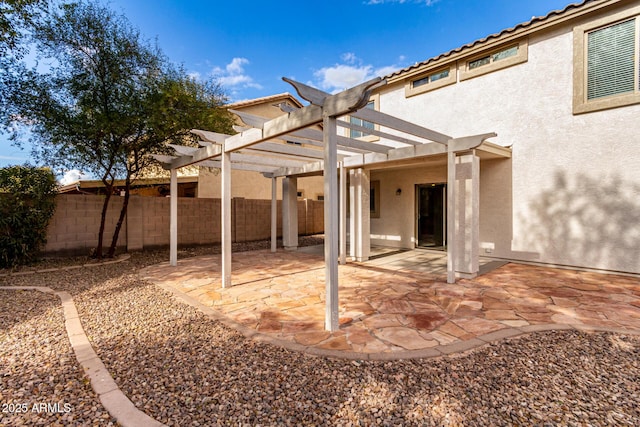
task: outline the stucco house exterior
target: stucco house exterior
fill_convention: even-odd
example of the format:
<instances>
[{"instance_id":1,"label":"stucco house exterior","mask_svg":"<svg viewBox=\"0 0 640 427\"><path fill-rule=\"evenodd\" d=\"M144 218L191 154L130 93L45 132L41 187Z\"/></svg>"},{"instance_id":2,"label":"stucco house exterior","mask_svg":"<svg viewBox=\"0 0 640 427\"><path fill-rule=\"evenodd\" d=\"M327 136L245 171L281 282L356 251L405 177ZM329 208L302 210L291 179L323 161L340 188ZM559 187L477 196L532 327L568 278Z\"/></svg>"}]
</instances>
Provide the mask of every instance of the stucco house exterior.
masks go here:
<instances>
[{"instance_id":1,"label":"stucco house exterior","mask_svg":"<svg viewBox=\"0 0 640 427\"><path fill-rule=\"evenodd\" d=\"M640 105L639 67L640 2L623 0L595 0L581 3L516 26L386 76L387 84L371 98L376 109L448 134L476 134L491 130L498 134L490 141L512 148L510 157L479 160L479 255L499 258L634 273L640 273ZM427 159L416 159L405 163L367 168L373 192L377 193L370 220L371 243L406 248L421 246L438 248L446 245L446 155Z\"/></svg>"}]
</instances>

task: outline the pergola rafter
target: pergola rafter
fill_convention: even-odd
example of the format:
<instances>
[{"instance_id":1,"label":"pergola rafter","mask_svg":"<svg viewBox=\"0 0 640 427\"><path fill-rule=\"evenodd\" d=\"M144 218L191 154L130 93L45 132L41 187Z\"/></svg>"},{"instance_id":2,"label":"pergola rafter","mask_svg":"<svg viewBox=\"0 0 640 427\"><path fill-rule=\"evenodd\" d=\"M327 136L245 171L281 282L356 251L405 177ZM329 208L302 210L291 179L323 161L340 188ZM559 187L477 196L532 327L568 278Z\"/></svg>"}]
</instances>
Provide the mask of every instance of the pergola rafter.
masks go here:
<instances>
[{"instance_id":1,"label":"pergola rafter","mask_svg":"<svg viewBox=\"0 0 640 427\"><path fill-rule=\"evenodd\" d=\"M341 194L346 197L346 170L357 171L356 177L362 177L364 168L383 163L446 154L448 159L449 183L456 181L456 153L472 151L481 146L493 133L461 138L455 138L381 112L365 108L372 91L387 83L377 78L337 94L329 94L290 79L283 79L294 86L299 95L311 104L300 108L280 105L283 115L270 119L231 109L249 127L238 127L239 134L228 135L202 130L192 130L200 139L201 148L173 146L178 156L155 156L166 168L172 170L172 184L177 168L195 164L222 168L222 287L231 286L230 206L231 194L231 169L254 170L272 179L272 248L275 252L275 210L276 178L283 178L283 214L293 215L295 196L295 180L291 183L292 177L324 174L325 251L327 302L325 329L332 331L338 329L338 260L345 261L344 245L338 248L338 235L343 244L346 240L346 200L338 201L338 174L341 182ZM455 222L448 226L448 281L455 282ZM176 264L177 233L172 217L170 262ZM338 128L352 129L368 133L372 137L358 138L338 135ZM375 129L353 124L343 118L348 116L358 118L374 124ZM456 212L455 190L452 184L448 201L448 212ZM369 211L352 194L352 206L357 206L359 212ZM177 210L177 199L172 196L172 216ZM453 214L448 214L448 221L452 221ZM369 184L367 178L362 183Z\"/></svg>"}]
</instances>

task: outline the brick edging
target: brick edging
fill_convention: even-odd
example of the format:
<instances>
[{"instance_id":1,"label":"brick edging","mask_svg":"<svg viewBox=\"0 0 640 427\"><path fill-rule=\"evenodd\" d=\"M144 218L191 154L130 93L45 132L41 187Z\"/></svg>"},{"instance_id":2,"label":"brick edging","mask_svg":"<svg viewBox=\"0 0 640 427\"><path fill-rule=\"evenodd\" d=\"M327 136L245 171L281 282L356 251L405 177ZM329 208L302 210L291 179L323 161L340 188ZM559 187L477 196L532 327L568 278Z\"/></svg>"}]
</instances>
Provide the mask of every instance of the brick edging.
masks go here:
<instances>
[{"instance_id":1,"label":"brick edging","mask_svg":"<svg viewBox=\"0 0 640 427\"><path fill-rule=\"evenodd\" d=\"M86 263L78 265L67 266L63 267L34 270L21 271L17 272L0 272L0 277L21 276L34 274L39 273L46 273L51 272L72 270L76 269L85 268L89 268L113 264L123 262L130 259L131 255L127 253L118 256L114 259L107 261L102 261L94 263Z\"/></svg>"}]
</instances>

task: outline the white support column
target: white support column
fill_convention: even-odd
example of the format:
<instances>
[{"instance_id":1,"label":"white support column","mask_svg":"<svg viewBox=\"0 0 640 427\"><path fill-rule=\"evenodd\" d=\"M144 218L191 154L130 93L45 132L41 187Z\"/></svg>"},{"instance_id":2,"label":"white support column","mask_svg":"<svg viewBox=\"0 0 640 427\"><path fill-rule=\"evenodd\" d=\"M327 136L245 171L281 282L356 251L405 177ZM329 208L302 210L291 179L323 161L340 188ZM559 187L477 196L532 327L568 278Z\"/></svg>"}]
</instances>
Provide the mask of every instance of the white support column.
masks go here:
<instances>
[{"instance_id":1,"label":"white support column","mask_svg":"<svg viewBox=\"0 0 640 427\"><path fill-rule=\"evenodd\" d=\"M370 203L369 199L370 195L370 185L368 173L360 167L351 175L352 183L352 218L351 240L352 248L351 253L355 260L359 262L368 261L370 254Z\"/></svg>"},{"instance_id":2,"label":"white support column","mask_svg":"<svg viewBox=\"0 0 640 427\"><path fill-rule=\"evenodd\" d=\"M277 178L273 176L272 181L272 189L271 212L271 252L276 252L277 248Z\"/></svg>"},{"instance_id":3,"label":"white support column","mask_svg":"<svg viewBox=\"0 0 640 427\"><path fill-rule=\"evenodd\" d=\"M357 232L356 205L355 194L356 196L356 178L355 180L356 170L354 169L349 170L350 181L349 188L349 204L350 208L349 225L349 255L351 260L355 260L356 256L356 243L358 240Z\"/></svg>"},{"instance_id":4,"label":"white support column","mask_svg":"<svg viewBox=\"0 0 640 427\"><path fill-rule=\"evenodd\" d=\"M232 261L231 256L232 250L231 227L231 165L230 154L223 151L221 158L221 225L222 228L221 233L222 237L221 241L222 263L222 288L231 287L231 275Z\"/></svg>"},{"instance_id":5,"label":"white support column","mask_svg":"<svg viewBox=\"0 0 640 427\"><path fill-rule=\"evenodd\" d=\"M338 258L339 254L338 247L338 199L337 166L337 123L335 117L323 116L324 164L324 195L325 263L326 300L325 329L329 331L335 331L339 330L338 293Z\"/></svg>"},{"instance_id":6,"label":"white support column","mask_svg":"<svg viewBox=\"0 0 640 427\"><path fill-rule=\"evenodd\" d=\"M177 266L177 239L178 235L177 231L178 227L178 222L177 218L178 212L178 196L177 173L177 169L171 169L170 174L170 266Z\"/></svg>"},{"instance_id":7,"label":"white support column","mask_svg":"<svg viewBox=\"0 0 640 427\"><path fill-rule=\"evenodd\" d=\"M447 192L447 283L455 283L456 257L456 245L457 241L456 234L456 176L456 157L455 153L450 151L448 155Z\"/></svg>"},{"instance_id":8,"label":"white support column","mask_svg":"<svg viewBox=\"0 0 640 427\"><path fill-rule=\"evenodd\" d=\"M297 195L297 178L293 177L284 177L283 180L282 205L282 215L283 219L282 223L283 245L285 250L297 250L298 244L298 218Z\"/></svg>"},{"instance_id":9,"label":"white support column","mask_svg":"<svg viewBox=\"0 0 640 427\"><path fill-rule=\"evenodd\" d=\"M456 256L456 271L459 277L468 278L476 277L479 269L479 158L473 153L457 156L456 175L456 205L457 209L456 218L457 225Z\"/></svg>"},{"instance_id":10,"label":"white support column","mask_svg":"<svg viewBox=\"0 0 640 427\"><path fill-rule=\"evenodd\" d=\"M341 266L346 264L346 216L347 218L346 209L346 202L347 190L346 175L344 166L342 162L339 163L340 173L340 216L339 220L340 228L340 234L339 241L340 245L339 252L339 258Z\"/></svg>"}]
</instances>

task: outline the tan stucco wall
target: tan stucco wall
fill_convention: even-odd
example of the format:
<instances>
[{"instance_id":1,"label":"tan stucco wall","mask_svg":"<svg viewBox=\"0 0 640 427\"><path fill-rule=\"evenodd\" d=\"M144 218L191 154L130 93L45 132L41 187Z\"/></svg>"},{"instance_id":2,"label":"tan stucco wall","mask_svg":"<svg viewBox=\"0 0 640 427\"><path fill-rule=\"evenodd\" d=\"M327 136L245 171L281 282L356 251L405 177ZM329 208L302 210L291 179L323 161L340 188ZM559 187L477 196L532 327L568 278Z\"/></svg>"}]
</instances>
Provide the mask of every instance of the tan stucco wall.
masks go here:
<instances>
[{"instance_id":1,"label":"tan stucco wall","mask_svg":"<svg viewBox=\"0 0 640 427\"><path fill-rule=\"evenodd\" d=\"M371 244L394 247L409 248L415 247L416 238L415 221L416 205L415 184L443 183L447 180L446 164L436 166L414 167L409 169L397 170L385 170L371 171L370 181L380 181L380 218L371 218ZM402 190L400 195L395 195L398 189Z\"/></svg>"},{"instance_id":2,"label":"tan stucco wall","mask_svg":"<svg viewBox=\"0 0 640 427\"><path fill-rule=\"evenodd\" d=\"M579 115L572 114L573 88L573 28L579 21L552 32L529 37L528 62L405 99L404 85L396 85L380 95L380 110L456 137L491 132L499 134L491 142L514 147L511 161L481 161L480 231L481 255L488 254L483 248L493 246L492 256L515 259L640 273L640 159L638 152L640 141L640 106L636 105ZM415 225L412 192L404 190L400 200L394 198L393 206L384 208L390 213L389 219L372 224L372 234L401 235L403 247L410 245L411 229ZM372 172L372 178L383 177L395 183L382 185L382 198L388 198L392 187L425 181L425 177L415 177L415 170L404 172ZM433 178L443 182L444 174Z\"/></svg>"},{"instance_id":3,"label":"tan stucco wall","mask_svg":"<svg viewBox=\"0 0 640 427\"><path fill-rule=\"evenodd\" d=\"M263 177L260 173L248 171L233 170L231 179L232 185L232 197L243 197L249 199L271 200L272 185L271 179ZM219 172L213 172L209 169L201 168L199 176L198 198L221 198L221 184ZM298 191L303 193L301 197L318 201L318 195L323 195L324 191L323 176L316 177L306 177L298 179ZM278 200L282 200L282 179L278 179L277 186L277 196Z\"/></svg>"}]
</instances>

